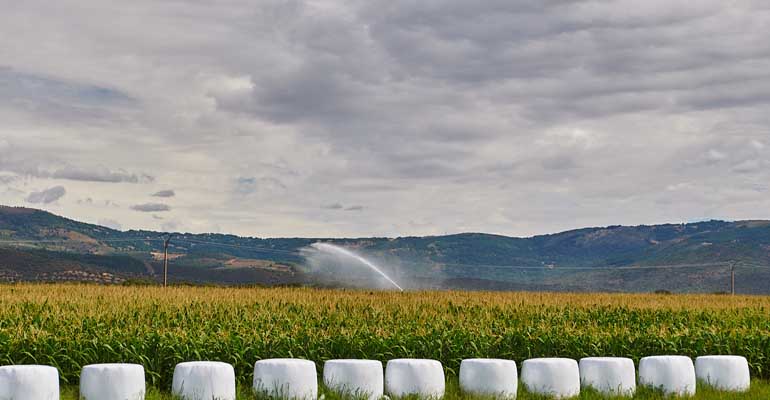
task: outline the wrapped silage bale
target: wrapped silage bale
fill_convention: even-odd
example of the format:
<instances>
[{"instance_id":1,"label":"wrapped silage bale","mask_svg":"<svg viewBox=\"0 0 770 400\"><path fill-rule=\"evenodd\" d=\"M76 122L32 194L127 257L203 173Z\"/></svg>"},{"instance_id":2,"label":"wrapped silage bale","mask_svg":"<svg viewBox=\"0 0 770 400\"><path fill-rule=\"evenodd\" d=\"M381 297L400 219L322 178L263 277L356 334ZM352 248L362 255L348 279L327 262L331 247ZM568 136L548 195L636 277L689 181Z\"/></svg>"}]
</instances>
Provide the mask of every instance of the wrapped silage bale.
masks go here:
<instances>
[{"instance_id":1,"label":"wrapped silage bale","mask_svg":"<svg viewBox=\"0 0 770 400\"><path fill-rule=\"evenodd\" d=\"M318 393L318 386L315 362L302 359L267 359L257 361L254 366L253 386L254 390L276 398L287 399L316 400Z\"/></svg>"},{"instance_id":2,"label":"wrapped silage bale","mask_svg":"<svg viewBox=\"0 0 770 400\"><path fill-rule=\"evenodd\" d=\"M466 359L461 361L459 377L461 390L465 393L482 396L494 396L495 398L510 399L515 399L517 394L518 380L517 366L515 361L500 359Z\"/></svg>"},{"instance_id":3,"label":"wrapped silage bale","mask_svg":"<svg viewBox=\"0 0 770 400\"><path fill-rule=\"evenodd\" d=\"M442 398L445 392L445 380L443 366L439 361L426 359L395 359L387 362L385 376L385 385L386 391L390 396L400 397L410 395L415 395L426 398Z\"/></svg>"},{"instance_id":4,"label":"wrapped silage bale","mask_svg":"<svg viewBox=\"0 0 770 400\"><path fill-rule=\"evenodd\" d=\"M612 357L589 357L580 359L579 366L581 384L584 389L590 387L605 395L632 396L636 390L636 372L633 360L628 358Z\"/></svg>"},{"instance_id":5,"label":"wrapped silage bale","mask_svg":"<svg viewBox=\"0 0 770 400\"><path fill-rule=\"evenodd\" d=\"M323 371L324 383L327 387L343 395L347 395L357 398L365 398L371 400L376 400L382 397L384 393L384 381L383 366L381 362L376 360L344 359L330 360L325 362Z\"/></svg>"},{"instance_id":6,"label":"wrapped silage bale","mask_svg":"<svg viewBox=\"0 0 770 400\"><path fill-rule=\"evenodd\" d=\"M80 377L80 396L81 400L143 400L145 395L145 372L142 365L134 364L94 364L83 367Z\"/></svg>"},{"instance_id":7,"label":"wrapped silage bale","mask_svg":"<svg viewBox=\"0 0 770 400\"><path fill-rule=\"evenodd\" d=\"M696 390L696 379L694 366L692 361L689 357L683 356L650 356L641 359L639 365L639 383L642 385L660 389L667 395L691 396L695 394Z\"/></svg>"},{"instance_id":8,"label":"wrapped silage bale","mask_svg":"<svg viewBox=\"0 0 770 400\"><path fill-rule=\"evenodd\" d=\"M705 356L697 357L695 362L696 378L717 389L725 391L741 392L750 390L750 375L749 366L746 358L741 356L721 355Z\"/></svg>"},{"instance_id":9,"label":"wrapped silage bale","mask_svg":"<svg viewBox=\"0 0 770 400\"><path fill-rule=\"evenodd\" d=\"M59 377L58 370L52 366L34 365L13 365L0 367L0 400L59 400Z\"/></svg>"},{"instance_id":10,"label":"wrapped silage bale","mask_svg":"<svg viewBox=\"0 0 770 400\"><path fill-rule=\"evenodd\" d=\"M565 358L537 358L525 360L522 365L521 382L530 391L536 394L551 396L559 399L573 397L580 394L580 377L578 364L576 360Z\"/></svg>"},{"instance_id":11,"label":"wrapped silage bale","mask_svg":"<svg viewBox=\"0 0 770 400\"><path fill-rule=\"evenodd\" d=\"M223 362L203 361L197 361L193 362L184 362L176 365L173 377L172 390L172 394L184 400L209 400L213 399L222 400L235 400L236 392L235 374L232 365Z\"/></svg>"}]
</instances>

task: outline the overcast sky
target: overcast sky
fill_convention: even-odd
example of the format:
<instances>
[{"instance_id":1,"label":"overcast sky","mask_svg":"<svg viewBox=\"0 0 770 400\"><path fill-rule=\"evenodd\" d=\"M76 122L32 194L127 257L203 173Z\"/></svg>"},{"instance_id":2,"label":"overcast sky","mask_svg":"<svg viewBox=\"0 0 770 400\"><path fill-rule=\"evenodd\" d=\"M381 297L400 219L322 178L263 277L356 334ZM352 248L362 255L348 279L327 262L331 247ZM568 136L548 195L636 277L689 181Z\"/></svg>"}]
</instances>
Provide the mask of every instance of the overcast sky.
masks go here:
<instances>
[{"instance_id":1,"label":"overcast sky","mask_svg":"<svg viewBox=\"0 0 770 400\"><path fill-rule=\"evenodd\" d=\"M523 236L588 226L770 217L770 3L764 0L633 0L611 1L508 0L216 1L69 1L0 1L0 204L42 208L67 217L117 228L230 233L254 236L380 236L426 235L474 231Z\"/></svg>"}]
</instances>

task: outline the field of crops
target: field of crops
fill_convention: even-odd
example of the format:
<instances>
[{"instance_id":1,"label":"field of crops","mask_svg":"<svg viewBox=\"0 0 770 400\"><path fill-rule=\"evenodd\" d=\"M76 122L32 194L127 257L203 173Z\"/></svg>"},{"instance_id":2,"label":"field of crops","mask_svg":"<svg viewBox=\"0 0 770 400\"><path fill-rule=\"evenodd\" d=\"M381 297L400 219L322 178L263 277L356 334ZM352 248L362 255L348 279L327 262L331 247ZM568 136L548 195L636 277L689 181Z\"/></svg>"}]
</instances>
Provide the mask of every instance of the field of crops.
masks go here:
<instances>
[{"instance_id":1,"label":"field of crops","mask_svg":"<svg viewBox=\"0 0 770 400\"><path fill-rule=\"evenodd\" d=\"M70 285L4 285L0 287L0 364L36 363L57 366L65 384L76 384L82 365L104 362L130 362L144 364L149 384L159 388L169 388L175 363L192 360L220 360L234 364L240 384L249 385L254 361L265 358L298 357L316 361L320 370L324 360L335 358L367 358L383 360L404 357L434 358L443 362L451 379L463 358L496 357L518 360L543 356L583 357L588 356L625 356L637 360L643 356L661 354L703 355L708 354L738 354L748 358L754 378L770 378L770 297L692 295L680 296L665 295L437 292L396 293L294 289L171 288Z\"/></svg>"}]
</instances>

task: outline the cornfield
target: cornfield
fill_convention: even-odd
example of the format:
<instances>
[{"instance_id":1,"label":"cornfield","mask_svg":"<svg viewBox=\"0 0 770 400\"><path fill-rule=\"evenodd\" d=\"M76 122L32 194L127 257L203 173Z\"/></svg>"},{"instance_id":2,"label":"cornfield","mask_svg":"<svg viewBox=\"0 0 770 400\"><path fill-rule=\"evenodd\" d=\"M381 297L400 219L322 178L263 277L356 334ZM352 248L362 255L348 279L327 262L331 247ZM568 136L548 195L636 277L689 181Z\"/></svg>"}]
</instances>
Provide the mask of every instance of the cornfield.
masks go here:
<instances>
[{"instance_id":1,"label":"cornfield","mask_svg":"<svg viewBox=\"0 0 770 400\"><path fill-rule=\"evenodd\" d=\"M36 363L57 366L65 383L76 384L82 365L106 362L127 362L144 364L150 385L169 388L175 363L193 360L219 360L234 364L240 383L249 385L254 361L265 358L298 357L316 361L320 370L325 360L337 358L366 358L383 360L405 357L434 358L443 362L450 377L456 375L461 359L475 357L500 357L519 361L533 357L556 356L579 358L586 356L624 356L637 360L646 355L665 354L699 355L714 354L735 354L747 357L754 377L770 378L770 298L715 295L665 295L433 292L408 293L320 290L297 288L256 289L234 288L144 287L21 284L0 286L0 364Z\"/></svg>"}]
</instances>

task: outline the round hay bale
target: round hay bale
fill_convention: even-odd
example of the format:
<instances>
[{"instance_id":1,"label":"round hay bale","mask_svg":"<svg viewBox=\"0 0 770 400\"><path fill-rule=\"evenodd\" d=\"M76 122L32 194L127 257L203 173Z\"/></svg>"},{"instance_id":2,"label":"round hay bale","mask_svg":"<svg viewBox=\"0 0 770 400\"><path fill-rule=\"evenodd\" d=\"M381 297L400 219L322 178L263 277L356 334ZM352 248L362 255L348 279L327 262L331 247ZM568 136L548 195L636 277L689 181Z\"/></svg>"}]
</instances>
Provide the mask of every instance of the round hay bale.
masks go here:
<instances>
[{"instance_id":1,"label":"round hay bale","mask_svg":"<svg viewBox=\"0 0 770 400\"><path fill-rule=\"evenodd\" d=\"M143 400L145 395L145 372L142 365L134 364L94 364L83 367L80 377L80 396L82 400Z\"/></svg>"},{"instance_id":2,"label":"round hay bale","mask_svg":"<svg viewBox=\"0 0 770 400\"><path fill-rule=\"evenodd\" d=\"M650 356L641 359L639 365L639 384L660 389L667 395L674 394L682 396L691 396L695 394L696 390L696 380L694 366L692 361L689 357L683 356Z\"/></svg>"},{"instance_id":3,"label":"round hay bale","mask_svg":"<svg viewBox=\"0 0 770 400\"><path fill-rule=\"evenodd\" d=\"M461 390L473 395L488 396L493 396L497 398L508 399L515 399L517 394L518 380L517 366L515 361L500 359L467 359L461 361L459 377Z\"/></svg>"},{"instance_id":4,"label":"round hay bale","mask_svg":"<svg viewBox=\"0 0 770 400\"><path fill-rule=\"evenodd\" d=\"M253 386L254 390L276 398L289 399L315 400L318 395L318 386L315 362L302 359L267 359L257 361L254 366Z\"/></svg>"},{"instance_id":5,"label":"round hay bale","mask_svg":"<svg viewBox=\"0 0 770 400\"><path fill-rule=\"evenodd\" d=\"M325 362L323 374L324 378L324 382L327 387L343 395L347 395L359 398L367 398L371 400L376 400L382 397L384 393L384 379L383 366L380 361L372 360L342 359L330 360Z\"/></svg>"},{"instance_id":6,"label":"round hay bale","mask_svg":"<svg viewBox=\"0 0 770 400\"><path fill-rule=\"evenodd\" d=\"M184 400L209 400L213 399L222 400L235 400L236 387L235 380L235 374L232 365L223 362L201 361L194 362L184 362L176 365L173 376L172 393Z\"/></svg>"},{"instance_id":7,"label":"round hay bale","mask_svg":"<svg viewBox=\"0 0 770 400\"><path fill-rule=\"evenodd\" d=\"M445 392L445 380L443 366L439 361L426 359L395 359L387 362L385 376L385 382L386 392L392 396L399 397L410 395L416 395L427 398L442 398Z\"/></svg>"},{"instance_id":8,"label":"round hay bale","mask_svg":"<svg viewBox=\"0 0 770 400\"><path fill-rule=\"evenodd\" d=\"M741 356L719 355L704 356L697 357L695 362L696 378L719 390L737 392L749 391L750 387L750 375L749 366L746 358Z\"/></svg>"},{"instance_id":9,"label":"round hay bale","mask_svg":"<svg viewBox=\"0 0 770 400\"><path fill-rule=\"evenodd\" d=\"M14 365L0 367L0 399L25 400L58 400L60 395L59 392L59 377L58 370L52 366L32 365Z\"/></svg>"},{"instance_id":10,"label":"round hay bale","mask_svg":"<svg viewBox=\"0 0 770 400\"><path fill-rule=\"evenodd\" d=\"M567 398L579 395L580 391L580 382L579 367L576 360L564 358L536 358L523 361L522 367L521 382L531 392L542 395L551 396L558 398Z\"/></svg>"},{"instance_id":11,"label":"round hay bale","mask_svg":"<svg viewBox=\"0 0 770 400\"><path fill-rule=\"evenodd\" d=\"M579 361L579 368L582 388L590 387L605 395L626 396L632 396L636 390L636 372L634 362L630 358L610 357L589 357L583 358Z\"/></svg>"}]
</instances>

